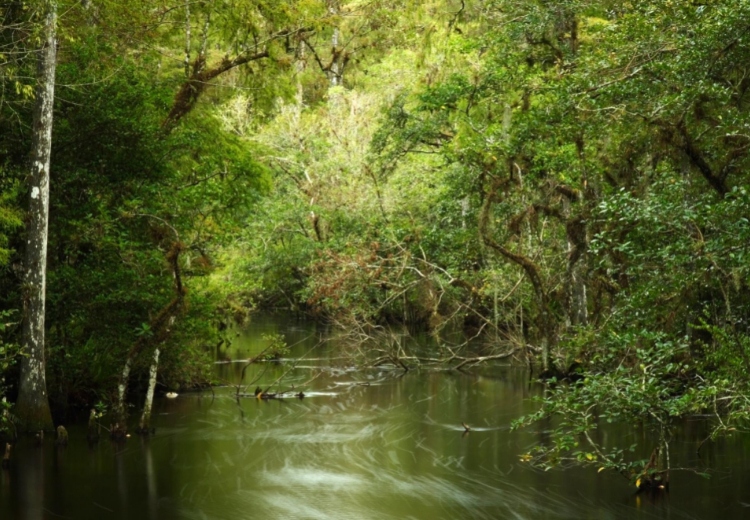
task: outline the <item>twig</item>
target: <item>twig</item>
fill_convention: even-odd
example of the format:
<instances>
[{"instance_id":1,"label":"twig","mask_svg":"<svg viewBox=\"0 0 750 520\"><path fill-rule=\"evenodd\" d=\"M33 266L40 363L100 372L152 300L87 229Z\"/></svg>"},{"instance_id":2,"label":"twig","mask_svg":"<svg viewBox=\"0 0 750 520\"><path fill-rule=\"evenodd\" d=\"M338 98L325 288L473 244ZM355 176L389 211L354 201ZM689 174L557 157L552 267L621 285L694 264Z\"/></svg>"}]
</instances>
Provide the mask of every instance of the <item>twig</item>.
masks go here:
<instances>
[{"instance_id":1,"label":"twig","mask_svg":"<svg viewBox=\"0 0 750 520\"><path fill-rule=\"evenodd\" d=\"M486 361L501 359L505 359L515 354L518 349L515 348L505 353L487 356L471 357L454 356L456 360L457 358L463 361L457 365L452 368L455 370L459 370L465 365L470 363L474 364L479 363Z\"/></svg>"},{"instance_id":2,"label":"twig","mask_svg":"<svg viewBox=\"0 0 750 520\"><path fill-rule=\"evenodd\" d=\"M319 341L318 343L313 346L302 356L296 359L294 363L280 376L275 381L259 394L262 398L262 395L267 393L270 389L280 381L290 372L296 368L297 364L307 356L312 351L323 343L323 341Z\"/></svg>"}]
</instances>

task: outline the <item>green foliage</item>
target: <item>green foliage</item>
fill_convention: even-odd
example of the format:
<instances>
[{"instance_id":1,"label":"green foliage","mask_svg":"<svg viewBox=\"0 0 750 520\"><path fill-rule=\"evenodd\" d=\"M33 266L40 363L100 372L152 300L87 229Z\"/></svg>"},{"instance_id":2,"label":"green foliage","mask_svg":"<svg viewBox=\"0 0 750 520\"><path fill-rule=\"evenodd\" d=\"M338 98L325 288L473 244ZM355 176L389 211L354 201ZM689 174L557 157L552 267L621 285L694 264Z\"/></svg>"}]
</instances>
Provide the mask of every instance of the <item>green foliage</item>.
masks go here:
<instances>
[{"instance_id":1,"label":"green foliage","mask_svg":"<svg viewBox=\"0 0 750 520\"><path fill-rule=\"evenodd\" d=\"M12 429L10 410L10 404L6 400L6 391L8 383L6 380L6 376L9 370L15 363L20 347L8 338L12 338L11 332L19 325L13 318L17 318L14 311L0 311L0 436L6 433L11 433Z\"/></svg>"},{"instance_id":2,"label":"green foliage","mask_svg":"<svg viewBox=\"0 0 750 520\"><path fill-rule=\"evenodd\" d=\"M248 215L248 208L263 190L267 173L253 157L254 149L225 131L210 107L199 106L172 132L164 132L163 123L176 95L171 78L160 76L160 56L139 50L140 40L125 44L114 35L126 38L132 28L119 25L114 6L99 9L96 24L83 22L77 31L63 26L64 44L59 58L53 146L53 165L48 253L47 309L48 385L53 401L106 399L129 350L138 341L163 341L160 379L175 387L181 384L203 384L209 380L205 347L217 333L212 318L218 305L215 295L202 289L218 248ZM3 105L1 146L3 165L0 232L13 232L9 246L21 243L14 195L23 178L26 159L20 150L28 149L28 137L22 125L16 132L10 105ZM178 241L184 248L179 260L183 283L189 290L189 303L167 336L150 324L175 297L174 278L167 254ZM4 270L2 307L19 306L17 270ZM150 17L134 2L126 16ZM149 364L136 360L135 375L142 378ZM73 19L89 16L73 7L68 15ZM156 38L153 32L143 32L139 37ZM114 25L122 31L105 34ZM22 118L30 119L27 103ZM20 257L9 259L18 268Z\"/></svg>"},{"instance_id":3,"label":"green foliage","mask_svg":"<svg viewBox=\"0 0 750 520\"><path fill-rule=\"evenodd\" d=\"M127 352L138 340L163 343L160 380L171 387L208 381L205 345L219 333L215 310L241 321L249 309L265 306L307 311L346 327L373 330L385 323L403 322L437 331L454 324L538 348L547 375L560 376L574 359L584 382L551 386L538 412L520 421L519 426L551 421L550 441L526 457L547 467L569 462L611 468L637 478L646 451L602 446L594 433L604 421L642 421L655 445L668 446L672 422L687 414L710 411L717 416L715 435L745 426L750 348L749 155L747 1L720 0L702 5L677 0L615 3L605 0L448 2L397 0L350 2L244 0L233 4L190 2L188 7L135 2L99 6L96 14L71 1L62 25L54 140L48 287L49 366L54 394L96 400L105 397ZM0 102L0 309L18 309L23 190L28 146L33 62L17 49L34 47L34 13L0 6L0 79L5 95ZM179 265L189 304L167 336L152 321L176 296L169 252L180 243ZM6 340L5 360L14 353L14 334ZM185 24L191 29L189 57L185 52ZM149 362L144 356L134 367L142 376Z\"/></svg>"},{"instance_id":4,"label":"green foliage","mask_svg":"<svg viewBox=\"0 0 750 520\"><path fill-rule=\"evenodd\" d=\"M0 185L0 267L7 265L13 250L9 248L8 233L12 233L22 225L21 216L19 212L14 205L18 190L18 185L9 179L5 178L0 171L0 182L5 181L5 186Z\"/></svg>"},{"instance_id":5,"label":"green foliage","mask_svg":"<svg viewBox=\"0 0 750 520\"><path fill-rule=\"evenodd\" d=\"M289 347L283 334L273 333L261 334L262 339L269 344L265 349L263 359L266 360L277 360L289 354Z\"/></svg>"},{"instance_id":6,"label":"green foliage","mask_svg":"<svg viewBox=\"0 0 750 520\"><path fill-rule=\"evenodd\" d=\"M743 68L748 49L741 36L747 2L696 6L682 2L624 4L590 1L548 3L495 1L469 7L453 32L424 28L411 75L400 76L390 59L410 56L405 46L383 56L380 66L368 66L368 80L344 96L332 89L325 106L285 106L260 136L273 151L277 180L260 222L253 222L253 237L261 236L263 255L248 260L247 271L273 283L255 285L254 301L279 291L294 305L302 303L344 325L375 323L411 314L436 327L458 307L541 348L559 368L576 359L587 378L581 385L558 385L547 397L541 412L523 423L556 417L552 447L540 447L537 460L552 465L565 459L630 472L644 465L616 447L606 455L595 441L584 450L576 445L602 421L645 420L656 445L668 444L671 423L686 414L713 409L723 419L721 432L742 425L741 395L745 392L747 288L748 209ZM381 89L379 126L366 126L374 111L364 112L356 123L330 117L342 104ZM345 152L367 148L366 160Z\"/></svg>"}]
</instances>

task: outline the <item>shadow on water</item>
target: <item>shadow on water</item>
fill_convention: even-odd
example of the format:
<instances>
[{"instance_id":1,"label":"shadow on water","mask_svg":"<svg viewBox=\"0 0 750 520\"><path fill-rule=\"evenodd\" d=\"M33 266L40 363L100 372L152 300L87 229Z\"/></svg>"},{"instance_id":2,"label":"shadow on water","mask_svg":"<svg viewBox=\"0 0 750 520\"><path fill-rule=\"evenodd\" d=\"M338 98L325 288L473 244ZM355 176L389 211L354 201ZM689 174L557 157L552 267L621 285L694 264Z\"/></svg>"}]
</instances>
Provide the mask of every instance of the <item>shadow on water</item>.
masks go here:
<instances>
[{"instance_id":1,"label":"shadow on water","mask_svg":"<svg viewBox=\"0 0 750 520\"><path fill-rule=\"evenodd\" d=\"M528 381L526 370L507 367L482 369L470 374L421 371L407 373L385 370L355 371L322 349L295 367L284 380L284 386L308 381L313 373L321 373L305 391L305 399L234 398L242 363L217 364L217 372L229 386L200 394L184 394L175 399L160 399L153 406L157 435L147 439L131 438L123 446L102 442L91 449L85 442L85 424L69 426L71 443L63 450L25 440L18 444L10 470L0 472L0 518L230 519L245 518L438 519L471 518L565 519L742 518L750 511L750 438L739 435L704 447L701 461L695 455L695 445L706 434L705 420L688 421L676 435L673 447L676 464L718 468L710 481L686 472L673 475L671 494L661 498L635 494L623 478L591 469L542 472L520 463L519 456L544 438L544 431L510 432L510 421L535 407L527 398L540 390ZM246 359L264 348L261 333L285 333L289 344L309 336L310 343L319 341L311 328L296 323L290 332L282 320L256 322L225 355L234 359ZM624 426L600 432L605 443L630 445L644 435L636 428ZM292 366L289 361L250 370L267 370L259 384L269 384ZM302 342L294 352L304 352L310 347Z\"/></svg>"}]
</instances>

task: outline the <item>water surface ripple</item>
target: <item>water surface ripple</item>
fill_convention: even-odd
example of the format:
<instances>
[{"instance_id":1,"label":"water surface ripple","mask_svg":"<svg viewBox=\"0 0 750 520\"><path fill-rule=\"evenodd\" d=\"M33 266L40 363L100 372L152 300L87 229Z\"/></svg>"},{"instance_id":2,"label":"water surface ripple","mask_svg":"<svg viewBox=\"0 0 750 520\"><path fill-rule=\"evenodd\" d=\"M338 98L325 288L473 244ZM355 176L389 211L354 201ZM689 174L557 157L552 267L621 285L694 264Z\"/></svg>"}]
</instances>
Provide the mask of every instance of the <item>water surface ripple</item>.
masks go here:
<instances>
[{"instance_id":1,"label":"water surface ripple","mask_svg":"<svg viewBox=\"0 0 750 520\"><path fill-rule=\"evenodd\" d=\"M707 417L683 423L672 444L674 465L711 469L714 477L708 481L691 473L674 473L671 494L659 500L637 495L622 477L589 469L544 472L527 467L518 456L546 438L543 430L511 432L510 421L536 406L528 399L542 390L528 379L526 371L508 367L489 368L470 373L380 370L359 372L320 351L287 374L280 384L285 388L301 384L320 371L302 399L262 400L251 397L234 398L242 363L216 364L217 373L227 386L198 394L183 393L176 399L157 399L153 410L157 434L145 440L134 436L122 447L106 441L92 448L86 446L84 424L70 424L71 445L61 451L50 444L38 448L30 441L19 441L11 470L0 472L0 518L5 519L259 519L623 519L660 519L747 518L750 514L750 436L741 435L703 446L700 458L695 455L695 444L705 437ZM290 344L310 333L298 324L289 332L282 321L270 320L252 327L227 354L233 359L246 358L263 348L263 332L285 332ZM599 431L605 443L628 445L645 440L645 433L630 424ZM260 385L269 385L293 365L289 361L251 369L245 374L248 381L265 369ZM297 347L303 353L310 347L303 343ZM465 434L463 421L473 428Z\"/></svg>"}]
</instances>

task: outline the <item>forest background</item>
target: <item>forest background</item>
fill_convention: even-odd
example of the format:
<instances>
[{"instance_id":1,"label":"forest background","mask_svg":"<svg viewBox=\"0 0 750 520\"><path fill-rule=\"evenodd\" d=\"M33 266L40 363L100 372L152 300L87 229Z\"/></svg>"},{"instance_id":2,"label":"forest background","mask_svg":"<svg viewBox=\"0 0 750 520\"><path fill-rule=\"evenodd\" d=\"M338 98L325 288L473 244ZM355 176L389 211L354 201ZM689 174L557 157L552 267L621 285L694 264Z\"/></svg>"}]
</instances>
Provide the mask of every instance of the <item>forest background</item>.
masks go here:
<instances>
[{"instance_id":1,"label":"forest background","mask_svg":"<svg viewBox=\"0 0 750 520\"><path fill-rule=\"evenodd\" d=\"M549 443L526 457L543 467L571 460L636 474L623 446L606 451L588 435L600 421L638 420L649 426L662 456L668 452L671 421L690 413L709 412L717 417L712 437L744 428L750 409L749 241L750 55L750 2L745 0L616 2L601 0L328 0L48 1L9 1L0 6L0 358L5 421L25 418L11 407L23 377L24 259L34 112L47 15L56 10L56 63L46 287L46 385L54 417L64 417L70 406L115 403L123 382L144 388L158 347L158 380L164 390L210 384L209 357L229 326L259 308L288 309L336 324L367 363L386 361L406 367L433 360L451 367L481 358L531 360L543 376L577 382L550 386L537 414L520 420L519 426L555 415ZM388 324L432 333L439 347L427 356L383 331ZM459 329L478 341L452 343L446 338Z\"/></svg>"}]
</instances>

